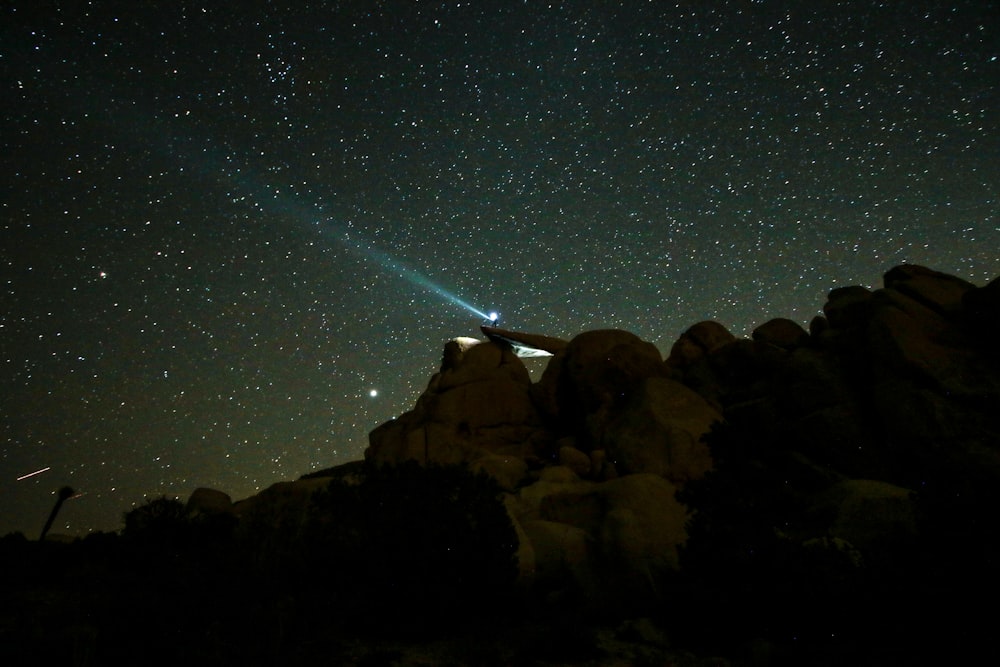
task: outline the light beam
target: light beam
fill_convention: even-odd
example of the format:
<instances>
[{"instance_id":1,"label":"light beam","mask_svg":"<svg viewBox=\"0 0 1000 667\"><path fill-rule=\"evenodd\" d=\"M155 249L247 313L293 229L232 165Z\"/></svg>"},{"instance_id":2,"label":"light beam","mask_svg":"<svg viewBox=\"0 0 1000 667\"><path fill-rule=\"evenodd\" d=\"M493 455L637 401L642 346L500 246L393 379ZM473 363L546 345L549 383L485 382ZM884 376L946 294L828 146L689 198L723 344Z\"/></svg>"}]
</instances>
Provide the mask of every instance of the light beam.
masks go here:
<instances>
[{"instance_id":1,"label":"light beam","mask_svg":"<svg viewBox=\"0 0 1000 667\"><path fill-rule=\"evenodd\" d=\"M437 295L484 319L493 319L492 314L488 314L477 308L440 285L432 281L426 276L402 263L386 253L372 246L354 242L345 234L339 239L345 247L374 261L413 284Z\"/></svg>"},{"instance_id":2,"label":"light beam","mask_svg":"<svg viewBox=\"0 0 1000 667\"><path fill-rule=\"evenodd\" d=\"M298 195L286 194L285 190L266 183L255 173L242 173L239 168L234 170L229 160L220 150L212 147L219 145L211 136L197 136L187 127L182 139L166 145L161 137L175 137L180 134L170 121L164 121L152 112L144 114L136 108L135 100L114 100L118 108L129 109L129 122L115 123L114 131L134 140L145 149L152 145L179 164L182 170L186 168L222 187L231 202L246 199L262 211L292 217L304 225L310 222L325 236L335 239L347 248L372 260L418 287L425 289L483 319L490 319L489 315L419 272L407 266L370 243L358 242L351 238L346 227L328 218L322 222L317 221L316 213L322 209L316 204L303 203ZM108 87L95 83L87 89L104 89Z\"/></svg>"}]
</instances>

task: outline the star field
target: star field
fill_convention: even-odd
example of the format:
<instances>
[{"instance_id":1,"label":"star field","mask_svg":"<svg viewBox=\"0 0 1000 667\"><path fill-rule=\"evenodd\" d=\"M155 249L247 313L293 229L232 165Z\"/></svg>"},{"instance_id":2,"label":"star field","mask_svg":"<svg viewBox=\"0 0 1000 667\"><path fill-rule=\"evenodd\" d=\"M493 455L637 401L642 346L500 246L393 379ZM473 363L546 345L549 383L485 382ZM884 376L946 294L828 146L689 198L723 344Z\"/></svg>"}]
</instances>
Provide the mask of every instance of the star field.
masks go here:
<instances>
[{"instance_id":1,"label":"star field","mask_svg":"<svg viewBox=\"0 0 1000 667\"><path fill-rule=\"evenodd\" d=\"M370 429L410 408L437 367L444 340L478 333L479 311L500 310L508 328L566 338L592 328L625 327L665 352L688 325L714 318L741 336L773 316L808 322L833 286L879 283L882 272L902 262L919 263L982 284L1000 274L1000 40L997 2L627 2L181 2L4 3L0 25L2 302L0 313L0 535L18 529L35 538L62 484L76 489L52 532L75 534L120 528L121 513L148 496L181 496L203 485L243 498L275 482L362 457Z\"/></svg>"}]
</instances>

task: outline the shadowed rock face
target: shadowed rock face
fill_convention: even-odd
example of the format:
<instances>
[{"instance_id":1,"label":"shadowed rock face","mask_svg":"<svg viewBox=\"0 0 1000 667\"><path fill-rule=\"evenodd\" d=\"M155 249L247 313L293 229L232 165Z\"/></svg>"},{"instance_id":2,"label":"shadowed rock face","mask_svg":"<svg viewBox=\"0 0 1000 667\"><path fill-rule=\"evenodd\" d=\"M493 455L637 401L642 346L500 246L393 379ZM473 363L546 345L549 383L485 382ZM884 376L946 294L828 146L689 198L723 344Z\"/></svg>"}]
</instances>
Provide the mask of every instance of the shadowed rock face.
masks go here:
<instances>
[{"instance_id":1,"label":"shadowed rock face","mask_svg":"<svg viewBox=\"0 0 1000 667\"><path fill-rule=\"evenodd\" d=\"M738 339L716 322L697 323L679 337L665 362L655 346L624 330L588 331L565 343L543 337L532 338L555 353L536 384L507 343L457 339L446 344L441 367L410 411L372 431L365 459L381 466L407 461L466 464L495 478L507 492L506 505L519 535L522 580L549 595L573 594L599 605L624 595L657 597L657 583L678 567L677 550L685 543L688 509L676 499L675 491L703 478L716 466L704 437L718 423L781 466L780 474L794 490L808 527L796 539L831 540L864 550L879 534L908 535L915 531L911 491L934 479L967 479L969 483L1000 484L1000 362L995 343L1000 296L997 280L983 288L922 267L901 265L886 273L883 288L845 287L835 289L809 328L780 317L756 327L752 339ZM284 496L276 490L235 506L237 514ZM201 493L198 505L223 508L225 501Z\"/></svg>"},{"instance_id":2,"label":"shadowed rock face","mask_svg":"<svg viewBox=\"0 0 1000 667\"><path fill-rule=\"evenodd\" d=\"M678 550L686 539L687 509L675 498L676 487L656 474L635 474L600 483L575 481L550 484L547 488L526 491L524 497L535 497L524 507L514 506L514 514L532 544L537 577L536 586L557 592L560 585L571 591L582 591L585 597L603 604L654 597L664 575L677 569L679 561Z\"/></svg>"},{"instance_id":3,"label":"shadowed rock face","mask_svg":"<svg viewBox=\"0 0 1000 667\"><path fill-rule=\"evenodd\" d=\"M582 333L574 338L551 360L533 394L542 411L560 429L578 437L582 448L592 449L596 443L594 435L600 432L612 413L625 404L644 379L651 377L667 377L667 371L657 348L629 332L617 330L602 330Z\"/></svg>"},{"instance_id":4,"label":"shadowed rock face","mask_svg":"<svg viewBox=\"0 0 1000 667\"><path fill-rule=\"evenodd\" d=\"M539 413L529 396L530 377L521 360L503 345L467 340L450 341L446 346L441 369L432 379L412 411L375 429L370 435L366 458L379 465L399 463L408 460L446 464L467 463L474 469L489 472L505 489L514 489L526 474L528 464L534 457L534 443L544 436Z\"/></svg>"},{"instance_id":5,"label":"shadowed rock face","mask_svg":"<svg viewBox=\"0 0 1000 667\"><path fill-rule=\"evenodd\" d=\"M666 363L671 368L688 368L707 355L732 342L736 339L723 325L713 321L704 321L694 325L684 332L673 345Z\"/></svg>"},{"instance_id":6,"label":"shadowed rock face","mask_svg":"<svg viewBox=\"0 0 1000 667\"><path fill-rule=\"evenodd\" d=\"M884 276L884 288L895 290L943 316L958 314L961 309L964 295L975 289L974 285L959 278L916 265L901 265L890 270Z\"/></svg>"},{"instance_id":7,"label":"shadowed rock face","mask_svg":"<svg viewBox=\"0 0 1000 667\"><path fill-rule=\"evenodd\" d=\"M189 498L185 508L187 513L193 515L202 515L233 514L233 506L232 501L229 495L219 491L207 488L197 488Z\"/></svg>"},{"instance_id":8,"label":"shadowed rock face","mask_svg":"<svg viewBox=\"0 0 1000 667\"><path fill-rule=\"evenodd\" d=\"M522 542L520 553L522 576L526 583L554 595L583 595L589 604L602 604L619 597L655 595L656 583L677 566L677 549L685 538L686 509L675 498L675 484L702 476L712 465L702 437L721 415L694 391L669 378L657 348L628 332L613 330L582 333L556 352L539 383L532 385L520 360L502 344L455 341L447 343L442 365L413 410L371 432L367 459L380 464L397 464L407 460L447 463L464 462L495 477L509 493L508 508Z\"/></svg>"},{"instance_id":9,"label":"shadowed rock face","mask_svg":"<svg viewBox=\"0 0 1000 667\"><path fill-rule=\"evenodd\" d=\"M794 323L775 319L754 331L754 341L732 341L700 355L673 353L667 363L680 380L721 408L726 420L760 438L771 439L851 476L887 477L906 486L920 483L919 470L934 461L964 468L1000 471L996 435L999 424L994 411L985 408L1000 396L996 357L983 336L981 314L997 308L996 292L919 266L900 266L886 273L884 287L873 291L859 286L834 289L823 308L826 317L814 319L808 336Z\"/></svg>"},{"instance_id":10,"label":"shadowed rock face","mask_svg":"<svg viewBox=\"0 0 1000 667\"><path fill-rule=\"evenodd\" d=\"M799 324L786 318L775 318L754 329L752 336L754 341L765 343L789 350L793 350L807 343L810 335Z\"/></svg>"},{"instance_id":11,"label":"shadowed rock face","mask_svg":"<svg viewBox=\"0 0 1000 667\"><path fill-rule=\"evenodd\" d=\"M722 415L697 393L677 381L666 378L653 377L645 380L633 394L629 403L620 409L599 436L599 441L620 474L651 473L680 484L692 479L699 479L713 466L707 445L701 440L715 422L721 421Z\"/></svg>"}]
</instances>

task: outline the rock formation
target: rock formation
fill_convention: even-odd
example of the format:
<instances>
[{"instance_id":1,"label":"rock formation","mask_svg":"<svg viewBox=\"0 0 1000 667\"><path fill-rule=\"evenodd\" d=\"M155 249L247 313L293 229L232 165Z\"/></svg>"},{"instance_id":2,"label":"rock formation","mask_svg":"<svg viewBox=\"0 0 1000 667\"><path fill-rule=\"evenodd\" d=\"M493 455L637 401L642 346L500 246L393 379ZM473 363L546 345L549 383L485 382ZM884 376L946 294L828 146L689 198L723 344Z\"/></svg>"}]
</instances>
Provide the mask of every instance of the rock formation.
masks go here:
<instances>
[{"instance_id":1,"label":"rock formation","mask_svg":"<svg viewBox=\"0 0 1000 667\"><path fill-rule=\"evenodd\" d=\"M1000 484L1000 362L994 342L1000 298L997 280L983 288L922 267L905 265L886 272L882 289L836 288L808 329L781 317L758 326L750 339L738 339L716 322L699 322L680 335L665 361L655 346L624 330L587 331L567 342L507 332L488 341L463 338L446 343L441 366L411 411L372 430L365 460L380 466L406 462L460 464L491 475L506 492L505 502L518 535L521 578L526 585L553 599L573 599L595 604L660 597L663 579L678 569L693 509L678 500L678 492L706 477L717 463L709 446L714 426L725 424L730 449L755 465L771 466L794 494L801 543L833 545L863 552L885 535L913 535L917 530L912 492L978 483ZM269 490L232 508L238 514L259 511L270 497L304 512L303 500L320 480ZM540 380L534 384L508 340L537 342L553 354ZM203 494L199 505L216 505Z\"/></svg>"},{"instance_id":2,"label":"rock formation","mask_svg":"<svg viewBox=\"0 0 1000 667\"><path fill-rule=\"evenodd\" d=\"M712 465L702 437L721 415L699 395L671 378L656 347L625 331L584 332L564 346L550 346L555 352L541 380L533 386L520 359L501 343L459 339L447 343L440 372L434 376L413 410L371 432L367 460L380 464L396 464L408 460L439 463L464 463L493 475L508 492L507 506L523 543L519 552L524 582L557 597L570 591L593 603L654 593L662 576L678 567L677 549L684 542L687 511L675 497L676 485L701 477Z\"/></svg>"},{"instance_id":3,"label":"rock formation","mask_svg":"<svg viewBox=\"0 0 1000 667\"><path fill-rule=\"evenodd\" d=\"M451 464L464 463L476 470L484 470L494 476L505 489L514 490L524 477L537 449L543 449L538 441L546 436L541 417L529 395L531 380L523 362L506 347L473 339L456 339L446 344L440 372L434 375L413 410L377 428L371 433L366 458L378 465L414 460L424 463Z\"/></svg>"}]
</instances>

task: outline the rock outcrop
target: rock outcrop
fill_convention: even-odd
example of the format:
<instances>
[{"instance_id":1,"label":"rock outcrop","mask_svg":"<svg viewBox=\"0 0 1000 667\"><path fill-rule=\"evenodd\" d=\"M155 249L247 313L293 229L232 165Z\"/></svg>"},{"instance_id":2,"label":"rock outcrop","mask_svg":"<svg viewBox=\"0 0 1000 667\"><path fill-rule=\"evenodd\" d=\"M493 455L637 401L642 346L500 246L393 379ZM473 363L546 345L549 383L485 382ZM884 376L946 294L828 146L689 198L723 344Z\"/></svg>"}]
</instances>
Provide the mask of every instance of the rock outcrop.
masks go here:
<instances>
[{"instance_id":1,"label":"rock outcrop","mask_svg":"<svg viewBox=\"0 0 1000 667\"><path fill-rule=\"evenodd\" d=\"M721 415L696 393L670 378L657 348L630 333L615 330L585 332L563 346L551 346L555 353L539 383L533 385L521 360L501 343L459 339L446 344L441 367L411 411L371 432L365 459L380 466L414 460L423 463L463 463L492 475L508 492L508 509L521 538L520 565L525 584L554 596L576 596L592 604L638 595L656 595L657 582L678 566L677 548L684 542L687 512L675 496L676 484L702 476L712 465L702 437Z\"/></svg>"},{"instance_id":2,"label":"rock outcrop","mask_svg":"<svg viewBox=\"0 0 1000 667\"><path fill-rule=\"evenodd\" d=\"M961 280L917 266L900 266L885 274L884 287L873 291L859 286L834 289L807 336L792 322L775 319L755 330L753 341L732 341L697 356L676 348L667 362L680 380L720 406L727 420L755 437L784 443L816 462L852 476L885 479L908 487L920 484L924 469L946 465L994 477L1000 474L1000 449L996 446L1000 423L990 406L1000 397L996 358L978 319L997 307L996 288L978 288Z\"/></svg>"},{"instance_id":3,"label":"rock outcrop","mask_svg":"<svg viewBox=\"0 0 1000 667\"><path fill-rule=\"evenodd\" d=\"M234 514L233 504L229 495L217 490L206 488L198 488L192 493L187 502L185 510L189 515L200 516L230 515Z\"/></svg>"},{"instance_id":4,"label":"rock outcrop","mask_svg":"<svg viewBox=\"0 0 1000 667\"><path fill-rule=\"evenodd\" d=\"M880 290L858 286L836 288L808 328L782 317L759 325L750 339L738 339L716 322L699 322L680 335L665 361L655 346L624 330L587 331L566 342L536 336L553 355L539 382L532 382L524 365L502 337L487 341L464 338L446 343L441 366L411 410L371 432L365 458L369 464L463 464L492 476L506 492L505 503L519 539L520 572L524 584L550 598L602 605L625 599L658 599L664 579L679 568L693 509L678 500L678 492L706 478L718 463L710 446L716 425L725 425L728 451L745 465L770 468L794 497L797 528L780 534L805 544L832 544L864 554L887 535L911 537L918 532L913 492L979 483L1000 484L1000 361L995 344L1000 298L997 280L983 288L922 267L901 265L887 272ZM280 504L294 514L305 511L304 499L323 478L273 488L231 509L238 515L276 516ZM200 493L195 506L225 511L223 499Z\"/></svg>"},{"instance_id":5,"label":"rock outcrop","mask_svg":"<svg viewBox=\"0 0 1000 667\"><path fill-rule=\"evenodd\" d=\"M514 490L526 475L539 441L546 437L541 417L529 395L531 380L523 362L507 348L497 344L470 339L457 339L446 344L440 372L434 375L413 410L377 428L371 433L366 458L377 465L398 463L406 460L442 464L467 464L474 470L486 471L500 482L503 488Z\"/></svg>"}]
</instances>

